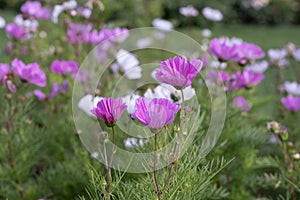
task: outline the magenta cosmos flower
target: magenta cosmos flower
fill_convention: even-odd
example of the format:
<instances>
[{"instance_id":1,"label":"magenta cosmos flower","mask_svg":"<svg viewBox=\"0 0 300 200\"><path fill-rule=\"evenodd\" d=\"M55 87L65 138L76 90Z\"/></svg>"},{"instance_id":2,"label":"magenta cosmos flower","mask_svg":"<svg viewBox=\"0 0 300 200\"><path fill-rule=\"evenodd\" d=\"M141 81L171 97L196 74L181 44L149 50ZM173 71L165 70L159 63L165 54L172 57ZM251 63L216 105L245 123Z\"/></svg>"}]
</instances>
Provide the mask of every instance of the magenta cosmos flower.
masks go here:
<instances>
[{"instance_id":1,"label":"magenta cosmos flower","mask_svg":"<svg viewBox=\"0 0 300 200\"><path fill-rule=\"evenodd\" d=\"M247 70L243 71L239 78L240 78L239 85L239 87L249 87L254 86L258 84L264 79L264 75L261 73L256 73L250 70Z\"/></svg>"},{"instance_id":2,"label":"magenta cosmos flower","mask_svg":"<svg viewBox=\"0 0 300 200\"><path fill-rule=\"evenodd\" d=\"M256 73L250 70L246 69L246 70L242 72L238 72L232 75L231 74L230 80L226 83L228 83L228 88L231 92L231 90L236 90L246 88L250 88L258 84L264 79L264 75L261 73Z\"/></svg>"},{"instance_id":3,"label":"magenta cosmos flower","mask_svg":"<svg viewBox=\"0 0 300 200\"><path fill-rule=\"evenodd\" d=\"M261 48L258 46L254 44L250 43L243 42L238 48L237 55L238 53L238 56L232 60L241 64L247 64L245 63L249 60L254 60L259 59L264 57L265 55Z\"/></svg>"},{"instance_id":4,"label":"magenta cosmos flower","mask_svg":"<svg viewBox=\"0 0 300 200\"><path fill-rule=\"evenodd\" d=\"M197 64L195 65L193 65L190 61L189 63L185 57L183 57L175 56L174 58L170 58L160 63L160 68L156 71L155 76L156 77L158 81L182 88L186 87L191 85L193 80L201 69L203 65L202 61L198 60ZM197 63L193 61L194 64Z\"/></svg>"},{"instance_id":5,"label":"magenta cosmos flower","mask_svg":"<svg viewBox=\"0 0 300 200\"><path fill-rule=\"evenodd\" d=\"M18 25L13 23L10 23L6 25L5 30L8 35L13 39L17 39L19 40L28 38L29 34L29 33L25 26Z\"/></svg>"},{"instance_id":6,"label":"magenta cosmos flower","mask_svg":"<svg viewBox=\"0 0 300 200\"><path fill-rule=\"evenodd\" d=\"M92 25L91 23L85 24L87 25L81 24L70 23L67 32L68 38L69 40L72 44L77 43L81 43L86 42L89 40L91 29L92 31Z\"/></svg>"},{"instance_id":7,"label":"magenta cosmos flower","mask_svg":"<svg viewBox=\"0 0 300 200\"><path fill-rule=\"evenodd\" d=\"M78 63L74 61L64 61L56 60L54 61L53 61L50 67L51 71L52 71L58 74L63 75L72 75L76 74L79 68Z\"/></svg>"},{"instance_id":8,"label":"magenta cosmos flower","mask_svg":"<svg viewBox=\"0 0 300 200\"><path fill-rule=\"evenodd\" d=\"M0 81L2 82L2 86L3 88L6 84L9 91L14 92L16 92L17 88L16 87L13 83L12 81L13 75L13 74L10 68L9 64L4 63L0 63Z\"/></svg>"},{"instance_id":9,"label":"magenta cosmos flower","mask_svg":"<svg viewBox=\"0 0 300 200\"><path fill-rule=\"evenodd\" d=\"M46 76L44 72L39 68L39 64L37 63L31 63L27 65L25 65L22 61L15 58L12 62L12 68L15 73L22 79L20 80L26 81L39 86L43 88L46 84Z\"/></svg>"},{"instance_id":10,"label":"magenta cosmos flower","mask_svg":"<svg viewBox=\"0 0 300 200\"><path fill-rule=\"evenodd\" d=\"M251 105L247 103L247 101L244 97L240 96L238 96L234 98L232 104L232 106L239 108L242 111L249 111L251 109Z\"/></svg>"},{"instance_id":11,"label":"magenta cosmos flower","mask_svg":"<svg viewBox=\"0 0 300 200\"><path fill-rule=\"evenodd\" d=\"M174 121L175 115L179 110L180 106L167 99L159 99L155 98L148 104L146 97L142 97L136 100L135 111L131 116L133 118L137 120L143 124L144 125L152 129L159 129L169 124Z\"/></svg>"},{"instance_id":12,"label":"magenta cosmos flower","mask_svg":"<svg viewBox=\"0 0 300 200\"><path fill-rule=\"evenodd\" d=\"M222 38L214 38L210 43L210 47L209 51L222 61L231 60L237 60L239 59L238 52L239 46L244 42L240 39L236 38L231 38L231 39L224 37L220 37Z\"/></svg>"},{"instance_id":13,"label":"magenta cosmos flower","mask_svg":"<svg viewBox=\"0 0 300 200\"><path fill-rule=\"evenodd\" d=\"M10 67L9 64L4 63L0 63L0 80L4 79L10 71Z\"/></svg>"},{"instance_id":14,"label":"magenta cosmos flower","mask_svg":"<svg viewBox=\"0 0 300 200\"><path fill-rule=\"evenodd\" d=\"M30 17L33 17L39 19L49 19L50 15L50 10L46 9L48 8L43 8L40 2L38 1L27 1L21 6L21 10L22 12Z\"/></svg>"},{"instance_id":15,"label":"magenta cosmos flower","mask_svg":"<svg viewBox=\"0 0 300 200\"><path fill-rule=\"evenodd\" d=\"M213 39L210 43L210 47L209 51L222 61L230 60L241 64L245 64L249 60L253 60L262 58L265 54L264 53L260 47L254 44L245 42L238 38L231 38L231 39L221 37L223 38L217 38Z\"/></svg>"},{"instance_id":16,"label":"magenta cosmos flower","mask_svg":"<svg viewBox=\"0 0 300 200\"><path fill-rule=\"evenodd\" d=\"M40 90L34 90L34 95L40 100L45 100L52 99L56 97L60 89L60 87L58 83L56 82L55 82L52 87L52 90L50 94L48 95L43 92Z\"/></svg>"},{"instance_id":17,"label":"magenta cosmos flower","mask_svg":"<svg viewBox=\"0 0 300 200\"><path fill-rule=\"evenodd\" d=\"M286 97L281 99L281 103L283 104L285 108L293 112L298 112L296 111L300 110L300 97L295 97L291 95L289 95Z\"/></svg>"},{"instance_id":18,"label":"magenta cosmos flower","mask_svg":"<svg viewBox=\"0 0 300 200\"><path fill-rule=\"evenodd\" d=\"M115 122L119 119L126 108L127 107L125 103L123 103L121 98L115 98L117 99L111 98L103 98L102 100L98 102L97 107L93 108L91 111L94 115L104 122L105 122L106 125L110 127L114 126Z\"/></svg>"}]
</instances>

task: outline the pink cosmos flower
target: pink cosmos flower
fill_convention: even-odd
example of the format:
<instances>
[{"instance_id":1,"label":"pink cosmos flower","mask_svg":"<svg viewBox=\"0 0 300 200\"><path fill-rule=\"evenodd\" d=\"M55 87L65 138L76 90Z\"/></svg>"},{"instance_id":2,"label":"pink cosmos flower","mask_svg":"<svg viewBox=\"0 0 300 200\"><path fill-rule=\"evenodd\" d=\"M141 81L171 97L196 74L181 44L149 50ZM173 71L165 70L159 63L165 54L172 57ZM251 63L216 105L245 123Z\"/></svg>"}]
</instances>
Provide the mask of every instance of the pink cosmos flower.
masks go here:
<instances>
[{"instance_id":1,"label":"pink cosmos flower","mask_svg":"<svg viewBox=\"0 0 300 200\"><path fill-rule=\"evenodd\" d=\"M239 47L237 53L238 53L238 57L237 57L232 61L238 62L242 64L247 64L245 63L249 60L253 60L263 58L265 55L261 48L258 46L254 44L250 43L243 42Z\"/></svg>"},{"instance_id":2,"label":"pink cosmos flower","mask_svg":"<svg viewBox=\"0 0 300 200\"><path fill-rule=\"evenodd\" d=\"M62 94L66 94L69 89L69 85L68 81L64 81L61 85L60 87L60 91Z\"/></svg>"},{"instance_id":3,"label":"pink cosmos flower","mask_svg":"<svg viewBox=\"0 0 300 200\"><path fill-rule=\"evenodd\" d=\"M63 75L72 75L76 74L79 68L78 63L74 61L64 61L56 60L54 61L53 61L50 67L51 71L52 71L58 74Z\"/></svg>"},{"instance_id":4,"label":"pink cosmos flower","mask_svg":"<svg viewBox=\"0 0 300 200\"><path fill-rule=\"evenodd\" d=\"M232 75L231 76L229 81L227 82L228 88L229 91L241 89L245 88L249 88L258 84L264 79L264 75L261 73L256 73L250 70L246 69L246 70L242 72L238 72Z\"/></svg>"},{"instance_id":5,"label":"pink cosmos flower","mask_svg":"<svg viewBox=\"0 0 300 200\"><path fill-rule=\"evenodd\" d=\"M118 28L110 29L102 29L100 33L101 41L108 40L113 43L119 42L123 42L129 35L129 32L127 28L122 28L116 27Z\"/></svg>"},{"instance_id":6,"label":"pink cosmos flower","mask_svg":"<svg viewBox=\"0 0 300 200\"><path fill-rule=\"evenodd\" d=\"M238 87L249 87L254 86L258 84L264 79L264 75L261 73L256 73L250 70L246 70L244 71L243 71L240 77L240 83L239 81L240 86Z\"/></svg>"},{"instance_id":7,"label":"pink cosmos flower","mask_svg":"<svg viewBox=\"0 0 300 200\"><path fill-rule=\"evenodd\" d=\"M176 114L179 110L180 106L167 99L159 99L155 98L148 104L146 97L142 97L136 100L135 111L131 116L133 118L137 120L143 124L144 125L152 129L159 129L173 122Z\"/></svg>"},{"instance_id":8,"label":"pink cosmos flower","mask_svg":"<svg viewBox=\"0 0 300 200\"><path fill-rule=\"evenodd\" d=\"M242 111L249 111L251 109L251 105L248 104L246 99L245 98L241 96L238 96L234 98L232 104L232 106L239 108Z\"/></svg>"},{"instance_id":9,"label":"pink cosmos flower","mask_svg":"<svg viewBox=\"0 0 300 200\"><path fill-rule=\"evenodd\" d=\"M114 126L115 122L119 119L126 108L127 107L125 103L123 103L121 98L115 98L117 99L111 98L103 98L102 100L98 102L97 107L93 108L91 111L94 115L104 122L105 122L106 125L110 127Z\"/></svg>"},{"instance_id":10,"label":"pink cosmos flower","mask_svg":"<svg viewBox=\"0 0 300 200\"><path fill-rule=\"evenodd\" d=\"M45 100L52 99L56 97L60 89L60 87L58 83L56 82L55 82L52 87L52 90L50 94L48 95L47 95L43 92L40 90L34 90L34 95L40 100Z\"/></svg>"},{"instance_id":11,"label":"pink cosmos flower","mask_svg":"<svg viewBox=\"0 0 300 200\"><path fill-rule=\"evenodd\" d=\"M13 75L12 71L11 70L9 65L4 63L0 63L0 80L2 80L2 86L3 88L6 84L10 92L16 92L17 90L16 86L14 85L12 81Z\"/></svg>"},{"instance_id":12,"label":"pink cosmos flower","mask_svg":"<svg viewBox=\"0 0 300 200\"><path fill-rule=\"evenodd\" d=\"M300 97L295 97L291 95L289 95L286 97L281 99L281 103L283 104L285 108L293 112L298 112L296 111L300 110Z\"/></svg>"},{"instance_id":13,"label":"pink cosmos flower","mask_svg":"<svg viewBox=\"0 0 300 200\"><path fill-rule=\"evenodd\" d=\"M39 19L49 19L50 15L50 10L46 9L48 8L43 8L40 2L38 1L26 1L21 7L21 11L30 17L33 17Z\"/></svg>"},{"instance_id":14,"label":"pink cosmos flower","mask_svg":"<svg viewBox=\"0 0 300 200\"><path fill-rule=\"evenodd\" d=\"M237 38L233 38L231 39L223 37L219 38L214 38L210 43L210 47L209 51L213 54L218 58L223 61L228 60L239 60L239 56L238 53L239 47L242 43L242 40Z\"/></svg>"},{"instance_id":15,"label":"pink cosmos flower","mask_svg":"<svg viewBox=\"0 0 300 200\"><path fill-rule=\"evenodd\" d=\"M214 70L209 70L208 74L208 78L214 81L226 82L230 80L230 76L227 72L223 71L218 71L218 72Z\"/></svg>"},{"instance_id":16,"label":"pink cosmos flower","mask_svg":"<svg viewBox=\"0 0 300 200\"><path fill-rule=\"evenodd\" d=\"M240 39L236 38L214 38L210 43L210 49L209 51L221 60L223 61L227 60L231 60L235 62L237 62L241 64L246 64L247 60L252 60L259 59L265 56L265 55L261 48L255 44L244 42Z\"/></svg>"},{"instance_id":17,"label":"pink cosmos flower","mask_svg":"<svg viewBox=\"0 0 300 200\"><path fill-rule=\"evenodd\" d=\"M156 70L155 76L158 81L182 88L186 87L191 85L193 80L201 69L203 64L201 60L196 61L198 62L193 61L194 65L190 62L189 63L185 57L183 57L175 56L174 58L170 58L160 63L160 68Z\"/></svg>"},{"instance_id":18,"label":"pink cosmos flower","mask_svg":"<svg viewBox=\"0 0 300 200\"><path fill-rule=\"evenodd\" d=\"M39 64L37 63L31 63L27 65L25 65L22 61L15 58L12 62L12 70L24 81L26 81L39 86L43 88L46 84L46 76L44 72L39 68Z\"/></svg>"},{"instance_id":19,"label":"pink cosmos flower","mask_svg":"<svg viewBox=\"0 0 300 200\"><path fill-rule=\"evenodd\" d=\"M87 42L89 37L90 32L92 28L92 24L91 23L84 25L80 24L70 23L68 28L67 33L69 41L73 44L76 43L80 43Z\"/></svg>"},{"instance_id":20,"label":"pink cosmos flower","mask_svg":"<svg viewBox=\"0 0 300 200\"><path fill-rule=\"evenodd\" d=\"M19 40L23 39L28 38L29 34L29 33L25 26L18 25L13 23L10 23L6 25L5 30L8 35L13 39L17 39Z\"/></svg>"},{"instance_id":21,"label":"pink cosmos flower","mask_svg":"<svg viewBox=\"0 0 300 200\"><path fill-rule=\"evenodd\" d=\"M1 80L10 72L10 68L9 64L4 63L0 63L0 80Z\"/></svg>"}]
</instances>

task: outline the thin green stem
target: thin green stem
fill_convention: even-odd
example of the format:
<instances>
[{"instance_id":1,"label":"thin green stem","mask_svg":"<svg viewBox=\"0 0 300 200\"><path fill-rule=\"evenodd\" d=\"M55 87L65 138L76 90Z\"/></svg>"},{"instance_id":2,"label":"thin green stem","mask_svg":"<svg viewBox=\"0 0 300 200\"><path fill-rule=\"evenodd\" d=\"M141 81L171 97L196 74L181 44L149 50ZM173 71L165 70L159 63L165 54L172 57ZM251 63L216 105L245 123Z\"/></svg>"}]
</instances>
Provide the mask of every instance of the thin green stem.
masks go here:
<instances>
[{"instance_id":1,"label":"thin green stem","mask_svg":"<svg viewBox=\"0 0 300 200\"><path fill-rule=\"evenodd\" d=\"M159 200L160 200L161 193L159 189L159 187L156 176L156 158L157 142L157 133L155 133L154 138L154 158L153 165L154 169L153 174L153 179L154 185L158 199Z\"/></svg>"},{"instance_id":2,"label":"thin green stem","mask_svg":"<svg viewBox=\"0 0 300 200\"><path fill-rule=\"evenodd\" d=\"M110 166L112 165L114 150L115 133L114 127L110 127L112 128L112 150L109 161L108 163L107 154L105 143L104 145L104 149L106 166L106 178L105 195L105 199L109 200L110 198L110 189L111 177L111 173Z\"/></svg>"}]
</instances>

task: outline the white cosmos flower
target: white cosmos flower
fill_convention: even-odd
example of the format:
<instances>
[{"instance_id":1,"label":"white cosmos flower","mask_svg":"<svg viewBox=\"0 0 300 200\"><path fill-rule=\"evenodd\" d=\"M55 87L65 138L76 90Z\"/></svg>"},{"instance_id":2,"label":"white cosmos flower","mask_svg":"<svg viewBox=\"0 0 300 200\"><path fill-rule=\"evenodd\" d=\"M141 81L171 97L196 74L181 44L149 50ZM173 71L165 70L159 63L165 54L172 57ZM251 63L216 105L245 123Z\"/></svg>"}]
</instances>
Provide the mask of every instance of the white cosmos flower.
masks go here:
<instances>
[{"instance_id":1,"label":"white cosmos flower","mask_svg":"<svg viewBox=\"0 0 300 200\"><path fill-rule=\"evenodd\" d=\"M6 24L6 23L5 19L1 16L0 17L0 28L4 28Z\"/></svg>"},{"instance_id":2,"label":"white cosmos flower","mask_svg":"<svg viewBox=\"0 0 300 200\"><path fill-rule=\"evenodd\" d=\"M173 29L173 24L169 21L163 19L157 18L153 20L152 23L152 24L154 27L163 31L169 31Z\"/></svg>"},{"instance_id":3,"label":"white cosmos flower","mask_svg":"<svg viewBox=\"0 0 300 200\"><path fill-rule=\"evenodd\" d=\"M136 44L137 47L140 48L144 48L152 44L152 39L150 37L146 37L146 38L139 39Z\"/></svg>"},{"instance_id":4,"label":"white cosmos flower","mask_svg":"<svg viewBox=\"0 0 300 200\"><path fill-rule=\"evenodd\" d=\"M262 73L268 69L269 65L270 64L266 61L260 61L262 62L258 62L251 64L247 65L246 68L256 73Z\"/></svg>"},{"instance_id":5,"label":"white cosmos flower","mask_svg":"<svg viewBox=\"0 0 300 200\"><path fill-rule=\"evenodd\" d=\"M129 79L138 79L142 77L142 70L140 66L137 65L139 65L139 61L138 60L134 55L127 51L123 49L120 49L117 54L116 57L117 61L116 64L118 65L112 65L112 70L115 71L119 71L119 69L120 67L123 71L125 76Z\"/></svg>"},{"instance_id":6,"label":"white cosmos flower","mask_svg":"<svg viewBox=\"0 0 300 200\"><path fill-rule=\"evenodd\" d=\"M285 58L287 54L287 50L285 49L271 49L269 50L268 51L268 55L271 61L277 61Z\"/></svg>"},{"instance_id":7,"label":"white cosmos flower","mask_svg":"<svg viewBox=\"0 0 300 200\"><path fill-rule=\"evenodd\" d=\"M123 141L126 148L142 147L145 145L143 144L148 142L146 140L145 143L142 139L134 138L133 137L131 138L124 139L124 141Z\"/></svg>"},{"instance_id":8,"label":"white cosmos flower","mask_svg":"<svg viewBox=\"0 0 300 200\"><path fill-rule=\"evenodd\" d=\"M293 52L293 56L296 61L300 62L300 48L298 49Z\"/></svg>"},{"instance_id":9,"label":"white cosmos flower","mask_svg":"<svg viewBox=\"0 0 300 200\"><path fill-rule=\"evenodd\" d=\"M290 82L286 81L285 83L284 81L283 87L286 92L293 95L300 95L300 84L299 84L296 82Z\"/></svg>"},{"instance_id":10,"label":"white cosmos flower","mask_svg":"<svg viewBox=\"0 0 300 200\"><path fill-rule=\"evenodd\" d=\"M171 92L168 88L164 87L162 86L164 85L159 85L154 88L154 91L151 90L153 89L148 88L144 94L144 98L145 96L149 102L153 99L156 98L162 98L172 100L171 96Z\"/></svg>"},{"instance_id":11,"label":"white cosmos flower","mask_svg":"<svg viewBox=\"0 0 300 200\"><path fill-rule=\"evenodd\" d=\"M186 17L194 17L198 15L198 10L191 5L189 5L185 7L181 7L179 10L180 14L184 15Z\"/></svg>"},{"instance_id":12,"label":"white cosmos flower","mask_svg":"<svg viewBox=\"0 0 300 200\"><path fill-rule=\"evenodd\" d=\"M51 16L51 21L56 24L57 22L58 24L58 18L60 14L64 11L64 7L61 5L55 5Z\"/></svg>"},{"instance_id":13,"label":"white cosmos flower","mask_svg":"<svg viewBox=\"0 0 300 200\"><path fill-rule=\"evenodd\" d=\"M88 115L90 116L94 116L94 114L90 111L95 107L97 107L98 102L102 100L104 98L97 96L93 97L93 95L89 94L87 94L87 95L81 98L78 103L78 107L82 110Z\"/></svg>"},{"instance_id":14,"label":"white cosmos flower","mask_svg":"<svg viewBox=\"0 0 300 200\"><path fill-rule=\"evenodd\" d=\"M76 0L69 0L71 1L64 2L62 5L65 10L71 10L76 8L77 7L77 3Z\"/></svg>"},{"instance_id":15,"label":"white cosmos flower","mask_svg":"<svg viewBox=\"0 0 300 200\"><path fill-rule=\"evenodd\" d=\"M133 114L135 111L136 100L141 96L134 94L130 94L132 95L128 95L123 98L123 102L127 105L127 110L129 114Z\"/></svg>"},{"instance_id":16,"label":"white cosmos flower","mask_svg":"<svg viewBox=\"0 0 300 200\"><path fill-rule=\"evenodd\" d=\"M268 55L270 59L271 62L279 67L284 67L289 65L289 60L286 59L286 57L288 53L286 49L271 49L269 50L268 51Z\"/></svg>"},{"instance_id":17,"label":"white cosmos flower","mask_svg":"<svg viewBox=\"0 0 300 200\"><path fill-rule=\"evenodd\" d=\"M154 91L150 90L152 89L147 89L144 95L147 99L150 102L152 99L157 98L164 98L169 100L174 101L174 97L178 100L174 102L179 104L182 103L182 98L181 91L170 85L166 84L161 84L154 88ZM183 89L184 101L186 101L192 99L195 95L195 90L190 86Z\"/></svg>"},{"instance_id":18,"label":"white cosmos flower","mask_svg":"<svg viewBox=\"0 0 300 200\"><path fill-rule=\"evenodd\" d=\"M56 24L57 22L58 24L58 18L60 14L66 10L72 10L76 8L77 6L77 2L75 0L71 0L66 2L65 2L61 5L55 5L53 10L52 13L51 17L51 21ZM74 12L73 13L74 15Z\"/></svg>"},{"instance_id":19,"label":"white cosmos flower","mask_svg":"<svg viewBox=\"0 0 300 200\"><path fill-rule=\"evenodd\" d=\"M98 152L92 152L91 155L92 158L96 159L100 158L98 157L100 156Z\"/></svg>"},{"instance_id":20,"label":"white cosmos flower","mask_svg":"<svg viewBox=\"0 0 300 200\"><path fill-rule=\"evenodd\" d=\"M202 11L203 16L209 20L214 21L221 21L223 19L223 15L219 10L211 8L212 7L205 7Z\"/></svg>"},{"instance_id":21,"label":"white cosmos flower","mask_svg":"<svg viewBox=\"0 0 300 200\"><path fill-rule=\"evenodd\" d=\"M225 69L227 67L227 63L225 62L220 62L216 60L212 60L214 61L211 61L210 66L213 68L221 69Z\"/></svg>"},{"instance_id":22,"label":"white cosmos flower","mask_svg":"<svg viewBox=\"0 0 300 200\"><path fill-rule=\"evenodd\" d=\"M202 36L207 38L211 36L212 33L211 30L207 29L203 29L202 32Z\"/></svg>"}]
</instances>

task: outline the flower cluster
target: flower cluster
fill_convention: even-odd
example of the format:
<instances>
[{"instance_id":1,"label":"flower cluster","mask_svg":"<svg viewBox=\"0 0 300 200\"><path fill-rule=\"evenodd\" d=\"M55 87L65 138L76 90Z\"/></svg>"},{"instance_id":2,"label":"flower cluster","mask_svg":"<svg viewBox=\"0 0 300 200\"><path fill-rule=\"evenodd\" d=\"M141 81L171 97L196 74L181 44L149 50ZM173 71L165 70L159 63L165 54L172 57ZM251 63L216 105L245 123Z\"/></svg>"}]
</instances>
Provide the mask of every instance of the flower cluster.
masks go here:
<instances>
[{"instance_id":1,"label":"flower cluster","mask_svg":"<svg viewBox=\"0 0 300 200\"><path fill-rule=\"evenodd\" d=\"M195 94L195 90L191 88L191 85L193 80L201 69L203 65L202 60L192 59L189 61L184 57L175 56L174 58L170 58L160 63L160 68L155 70L155 74L154 75L157 80L163 84L156 87L153 93L149 88L145 93L145 98L135 94L126 96L123 100L120 98L115 99L111 98L99 98L96 106L95 98L90 95L83 97L78 104L78 107L91 116L90 112L110 127L114 126L117 120L119 119L126 108L131 117L151 129L159 129L173 122L176 114L179 111L180 107L178 103L191 99ZM125 57L125 61L117 61L120 62L126 63L126 59L129 59L128 64L132 64L131 60L135 58L129 58ZM181 92L174 87L176 87L183 91L184 98ZM177 99L172 99L172 94L176 95ZM122 53L129 53L122 49ZM91 106L94 106L91 110Z\"/></svg>"},{"instance_id":2,"label":"flower cluster","mask_svg":"<svg viewBox=\"0 0 300 200\"><path fill-rule=\"evenodd\" d=\"M265 54L264 53L260 47L254 44L250 43L244 42L240 39L236 38L229 38L223 37L221 38L217 38L213 39L210 43L210 47L209 51L219 59L222 61L228 61L228 60L239 63L244 65L245 64L249 61L258 59L263 58Z\"/></svg>"},{"instance_id":3,"label":"flower cluster","mask_svg":"<svg viewBox=\"0 0 300 200\"><path fill-rule=\"evenodd\" d=\"M97 44L103 41L107 40L113 44L115 43L124 41L127 38L129 34L128 29L124 28L105 29L103 29L100 31L93 29L92 31L92 25L91 23L85 24L80 24L70 23L68 28L67 33L69 40L72 44L77 43L84 43Z\"/></svg>"},{"instance_id":4,"label":"flower cluster","mask_svg":"<svg viewBox=\"0 0 300 200\"><path fill-rule=\"evenodd\" d=\"M210 41L210 45L209 50L218 61L214 61L209 64L211 67L219 69L218 71L214 69L209 70L208 76L210 80L224 83L224 91L229 92L237 91L245 89L247 90L259 84L264 78L264 72L269 68L269 64L266 60L260 61L256 60L263 58L265 55L261 48L254 44L246 42L239 38L232 38L222 37L220 38L215 38ZM244 111L249 111L251 107L245 98L241 96L235 96L231 105L240 109Z\"/></svg>"},{"instance_id":5,"label":"flower cluster","mask_svg":"<svg viewBox=\"0 0 300 200\"><path fill-rule=\"evenodd\" d=\"M49 19L50 15L50 10L46 8L42 7L41 3L38 1L26 1L21 7L21 11L27 16L31 18L41 19L45 19L45 20Z\"/></svg>"}]
</instances>

